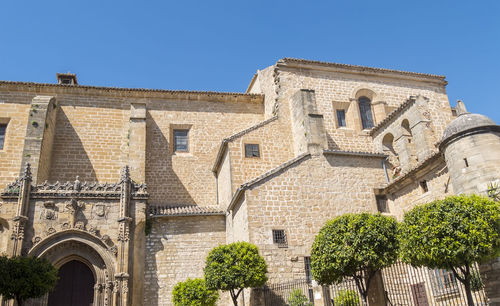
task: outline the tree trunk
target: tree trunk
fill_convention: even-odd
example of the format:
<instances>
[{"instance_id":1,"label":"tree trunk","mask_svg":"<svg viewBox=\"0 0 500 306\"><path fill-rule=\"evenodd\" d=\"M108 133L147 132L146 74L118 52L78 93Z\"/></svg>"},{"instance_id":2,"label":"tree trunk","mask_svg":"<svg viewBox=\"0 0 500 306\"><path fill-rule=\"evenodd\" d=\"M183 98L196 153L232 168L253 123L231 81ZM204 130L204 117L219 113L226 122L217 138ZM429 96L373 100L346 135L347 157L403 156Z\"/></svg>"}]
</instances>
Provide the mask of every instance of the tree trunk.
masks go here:
<instances>
[{"instance_id":1,"label":"tree trunk","mask_svg":"<svg viewBox=\"0 0 500 306\"><path fill-rule=\"evenodd\" d=\"M15 301L16 299L17 305L18 306L22 306L23 302L23 300L19 297L16 296Z\"/></svg>"},{"instance_id":2,"label":"tree trunk","mask_svg":"<svg viewBox=\"0 0 500 306\"><path fill-rule=\"evenodd\" d=\"M231 288L230 293L234 306L238 306L238 302L237 299L239 294L235 294L233 290Z\"/></svg>"},{"instance_id":3,"label":"tree trunk","mask_svg":"<svg viewBox=\"0 0 500 306\"><path fill-rule=\"evenodd\" d=\"M472 295L470 280L470 277L466 277L465 280L464 284L466 293L467 300L468 306L474 306L474 303Z\"/></svg>"}]
</instances>

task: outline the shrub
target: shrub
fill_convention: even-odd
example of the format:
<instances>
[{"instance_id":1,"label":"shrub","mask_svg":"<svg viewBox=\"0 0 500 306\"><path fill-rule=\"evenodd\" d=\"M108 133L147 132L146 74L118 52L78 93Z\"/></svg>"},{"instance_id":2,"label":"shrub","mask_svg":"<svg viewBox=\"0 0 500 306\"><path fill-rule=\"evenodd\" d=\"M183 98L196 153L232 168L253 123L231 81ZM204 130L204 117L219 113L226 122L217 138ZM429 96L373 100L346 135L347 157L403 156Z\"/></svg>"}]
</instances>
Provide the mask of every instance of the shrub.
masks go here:
<instances>
[{"instance_id":1,"label":"shrub","mask_svg":"<svg viewBox=\"0 0 500 306\"><path fill-rule=\"evenodd\" d=\"M336 295L335 299L334 300L334 305L337 306L359 306L360 302L358 294L353 290L339 290Z\"/></svg>"},{"instance_id":2,"label":"shrub","mask_svg":"<svg viewBox=\"0 0 500 306\"><path fill-rule=\"evenodd\" d=\"M294 289L291 293L288 299L288 305L291 306L313 306L313 304L309 302L308 298L304 295L300 289Z\"/></svg>"}]
</instances>

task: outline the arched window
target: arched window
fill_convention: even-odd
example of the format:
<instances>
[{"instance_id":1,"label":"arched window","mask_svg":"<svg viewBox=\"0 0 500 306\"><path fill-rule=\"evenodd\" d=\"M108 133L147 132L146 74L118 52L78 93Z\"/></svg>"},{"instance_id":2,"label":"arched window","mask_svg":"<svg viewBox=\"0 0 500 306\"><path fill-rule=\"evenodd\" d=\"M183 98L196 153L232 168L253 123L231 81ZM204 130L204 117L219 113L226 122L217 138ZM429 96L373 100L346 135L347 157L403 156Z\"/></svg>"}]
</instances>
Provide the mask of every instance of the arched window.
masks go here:
<instances>
[{"instance_id":1,"label":"arched window","mask_svg":"<svg viewBox=\"0 0 500 306\"><path fill-rule=\"evenodd\" d=\"M383 150L386 151L390 151L388 152L395 154L393 155L397 155L393 145L394 138L392 134L389 133L385 135L382 140Z\"/></svg>"},{"instance_id":2,"label":"arched window","mask_svg":"<svg viewBox=\"0 0 500 306\"><path fill-rule=\"evenodd\" d=\"M373 127L374 126L371 108L371 102L369 98L364 96L360 96L358 100L359 107L361 118L362 124L362 128L364 129L368 129Z\"/></svg>"}]
</instances>

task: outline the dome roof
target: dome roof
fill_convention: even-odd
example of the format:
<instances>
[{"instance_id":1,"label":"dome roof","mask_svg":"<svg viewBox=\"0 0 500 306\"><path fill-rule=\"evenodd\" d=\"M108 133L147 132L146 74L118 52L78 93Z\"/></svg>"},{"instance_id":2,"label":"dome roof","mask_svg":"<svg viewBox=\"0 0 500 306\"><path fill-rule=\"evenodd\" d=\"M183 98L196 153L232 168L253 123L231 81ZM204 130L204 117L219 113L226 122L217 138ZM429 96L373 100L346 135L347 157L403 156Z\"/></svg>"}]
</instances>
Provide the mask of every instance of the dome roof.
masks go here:
<instances>
[{"instance_id":1,"label":"dome roof","mask_svg":"<svg viewBox=\"0 0 500 306\"><path fill-rule=\"evenodd\" d=\"M445 142L445 141L453 136L457 135L469 130L478 128L483 127L488 127L497 126L495 122L491 119L486 116L479 114L467 113L463 113L456 118L445 128L441 142Z\"/></svg>"}]
</instances>

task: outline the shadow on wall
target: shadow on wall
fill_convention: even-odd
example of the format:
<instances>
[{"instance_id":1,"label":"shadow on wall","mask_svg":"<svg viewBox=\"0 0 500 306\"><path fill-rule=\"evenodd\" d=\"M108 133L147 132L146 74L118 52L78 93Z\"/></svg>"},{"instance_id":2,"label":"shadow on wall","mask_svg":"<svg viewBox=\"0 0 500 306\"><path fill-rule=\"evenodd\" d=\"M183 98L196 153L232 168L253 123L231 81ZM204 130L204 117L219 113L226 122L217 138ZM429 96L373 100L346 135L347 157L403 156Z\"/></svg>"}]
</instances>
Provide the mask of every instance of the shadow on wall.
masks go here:
<instances>
[{"instance_id":1,"label":"shadow on wall","mask_svg":"<svg viewBox=\"0 0 500 306\"><path fill-rule=\"evenodd\" d=\"M54 141L53 145L51 166L49 178L50 182L59 181L74 181L77 175L79 180L92 182L97 181L96 173L79 136L66 115L63 108L60 108L57 114Z\"/></svg>"},{"instance_id":2,"label":"shadow on wall","mask_svg":"<svg viewBox=\"0 0 500 306\"><path fill-rule=\"evenodd\" d=\"M326 133L328 145L328 149L331 150L339 150L340 148L332 138L329 133Z\"/></svg>"},{"instance_id":3,"label":"shadow on wall","mask_svg":"<svg viewBox=\"0 0 500 306\"><path fill-rule=\"evenodd\" d=\"M156 259L156 255L164 250L164 242L162 237L161 228L153 218L152 221L152 229L150 234L146 238L145 270L144 295L144 305L149 305L153 306L158 305L160 299L159 294L160 289L158 277L158 273L162 271L161 267L159 267ZM167 270L162 272L168 272Z\"/></svg>"},{"instance_id":4,"label":"shadow on wall","mask_svg":"<svg viewBox=\"0 0 500 306\"><path fill-rule=\"evenodd\" d=\"M196 203L187 190L174 171L172 165L172 153L169 144L168 139L148 112L147 117L146 157L146 182L150 196L148 201L150 205L156 205L168 203L170 204L195 205Z\"/></svg>"}]
</instances>

